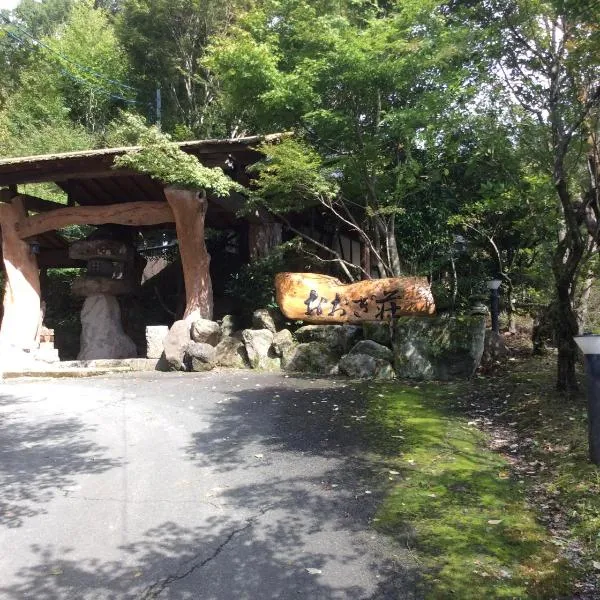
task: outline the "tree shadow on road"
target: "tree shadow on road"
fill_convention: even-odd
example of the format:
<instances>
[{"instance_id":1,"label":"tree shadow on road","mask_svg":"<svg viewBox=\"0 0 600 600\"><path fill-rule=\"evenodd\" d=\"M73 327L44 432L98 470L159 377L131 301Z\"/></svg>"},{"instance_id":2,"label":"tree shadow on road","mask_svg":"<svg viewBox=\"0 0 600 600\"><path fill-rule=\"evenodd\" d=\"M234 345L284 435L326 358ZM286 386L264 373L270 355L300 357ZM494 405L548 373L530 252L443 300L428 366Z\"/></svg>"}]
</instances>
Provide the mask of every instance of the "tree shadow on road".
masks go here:
<instances>
[{"instance_id":1,"label":"tree shadow on road","mask_svg":"<svg viewBox=\"0 0 600 600\"><path fill-rule=\"evenodd\" d=\"M127 561L72 560L68 558L68 549L49 546L33 548L39 560L36 565L24 568L17 575L20 583L0 587L0 595L8 600L31 598L38 600L63 600L75 598L151 600L157 598L176 600L250 600L301 598L315 600L357 600L366 598L364 588L359 585L346 585L322 580L313 570L325 569L330 556L326 553L315 553L297 562L290 562L272 540L258 538L253 531L253 521L229 522L223 517L214 519L204 528L183 528L174 523L165 523L147 532L143 541L123 548L129 557ZM387 582L370 598L390 599L413 598L397 589L392 596Z\"/></svg>"},{"instance_id":2,"label":"tree shadow on road","mask_svg":"<svg viewBox=\"0 0 600 600\"><path fill-rule=\"evenodd\" d=\"M231 388L228 398L207 411L210 421L210 427L193 435L192 441L185 449L192 459L200 465L210 465L224 472L235 469L246 461L249 444L256 443L268 446L281 452L320 456L362 456L374 450L380 451L373 442L373 432L363 428L366 405L365 397L350 384L325 380L295 379L285 385L243 389Z\"/></svg>"},{"instance_id":3,"label":"tree shadow on road","mask_svg":"<svg viewBox=\"0 0 600 600\"><path fill-rule=\"evenodd\" d=\"M386 465L369 456L368 433L361 430L364 399L345 384L296 379L286 384L256 387L254 382L226 393L228 399L203 410L204 426L184 445L186 458L202 470L209 470L228 482L211 499L218 513L207 516L201 502L195 507L197 528L166 521L145 532L138 541L110 550L120 559L79 558L75 548L48 545L30 547L36 559L15 574L10 584L0 584L0 597L12 600L31 598L38 600L96 599L259 600L297 598L315 600L414 600L416 569L404 550L376 533L368 526L387 483ZM61 423L46 423L38 435L24 427L12 438L15 445L22 436L34 445L43 439L53 439L59 471L47 468L41 452L30 457L40 463L40 475L32 474L24 485L32 493L38 488L51 495L70 481L70 476L97 467L86 464L103 450L78 437L83 432L75 419L66 419ZM113 467L110 461L100 461L100 470ZM57 475L64 483L55 486Z\"/></svg>"},{"instance_id":4,"label":"tree shadow on road","mask_svg":"<svg viewBox=\"0 0 600 600\"><path fill-rule=\"evenodd\" d=\"M19 409L19 404L25 400L10 395L0 394L0 406L6 409L0 415L0 526L12 528L21 526L26 518L45 512L45 505L60 493L65 493L68 487L74 485L76 476L83 474L99 474L118 465L118 461L105 457L105 449L85 438L90 428L77 418L67 417L46 419L37 423L26 420Z\"/></svg>"}]
</instances>

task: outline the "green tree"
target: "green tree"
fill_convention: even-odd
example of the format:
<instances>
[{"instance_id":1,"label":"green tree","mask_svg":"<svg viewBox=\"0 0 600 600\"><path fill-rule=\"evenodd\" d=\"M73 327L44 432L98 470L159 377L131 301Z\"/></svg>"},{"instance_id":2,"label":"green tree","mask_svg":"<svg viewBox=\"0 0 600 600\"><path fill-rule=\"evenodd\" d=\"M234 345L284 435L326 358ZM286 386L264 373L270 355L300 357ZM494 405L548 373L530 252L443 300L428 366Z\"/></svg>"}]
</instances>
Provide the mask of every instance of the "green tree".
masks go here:
<instances>
[{"instance_id":1,"label":"green tree","mask_svg":"<svg viewBox=\"0 0 600 600\"><path fill-rule=\"evenodd\" d=\"M593 2L585 0L512 0L507 2L476 3L474 9L466 3L456 2L452 8L457 19L466 18L483 29L487 37L485 51L505 91L505 104L514 120L519 123L519 142L529 149L530 155L539 170L551 178L560 217L552 259L557 317L555 324L558 346L557 387L563 391L577 387L575 374L576 348L572 337L578 334L578 322L575 307L577 286L586 257L596 249L599 234L598 219L600 213L598 180L600 173L598 157L598 110L600 106L600 21Z\"/></svg>"},{"instance_id":2,"label":"green tree","mask_svg":"<svg viewBox=\"0 0 600 600\"><path fill-rule=\"evenodd\" d=\"M467 47L468 30L458 27L449 33L438 2L406 2L384 8L371 2L310 2L299 0L263 3L260 9L251 11L226 37L215 40L205 63L220 77L222 113L232 133L294 128L306 142L292 142L266 150L270 157L260 170L257 198L274 210L279 186L297 180L295 202L323 205L341 228L353 231L361 238L382 276L401 274L405 266L397 248L396 227L405 210L406 198L420 194L427 186L428 160L435 152L424 145L436 143L436 134L445 126L453 104L470 94L461 57ZM368 273L371 257L364 256L363 271Z\"/></svg>"},{"instance_id":3,"label":"green tree","mask_svg":"<svg viewBox=\"0 0 600 600\"><path fill-rule=\"evenodd\" d=\"M83 0L76 3L63 22L61 17L52 34L38 39L27 35L27 30L19 24L5 25L5 34L18 40L26 54L15 74L16 83L0 114L0 149L6 156L86 149L94 146L118 107L126 104L123 94L133 92L119 83L127 77L127 60L119 46L109 19L103 11L94 9L90 0Z\"/></svg>"},{"instance_id":4,"label":"green tree","mask_svg":"<svg viewBox=\"0 0 600 600\"><path fill-rule=\"evenodd\" d=\"M53 35L59 27L65 24L69 17L72 8L76 4L77 0L42 0L41 2L36 0L22 0L13 12L16 19L26 30L29 34L38 39L44 37Z\"/></svg>"},{"instance_id":5,"label":"green tree","mask_svg":"<svg viewBox=\"0 0 600 600\"><path fill-rule=\"evenodd\" d=\"M43 49L43 59L56 68L59 74L59 87L69 109L71 118L93 132L103 131L110 119L116 115L116 108L132 104L137 91L126 83L129 73L129 67L127 58L117 39L112 22L104 9L95 9L92 0L79 0L73 7L66 23L53 37L43 39L47 47Z\"/></svg>"},{"instance_id":6,"label":"green tree","mask_svg":"<svg viewBox=\"0 0 600 600\"><path fill-rule=\"evenodd\" d=\"M177 129L179 137L209 136L222 133L217 124L212 120L211 111L216 85L212 75L199 62L211 37L222 34L234 17L235 0L124 0L117 19L119 38L127 51L134 69L137 84L143 91L139 99L154 104L156 90L160 88L162 95L162 122L167 130L173 131Z\"/></svg>"}]
</instances>

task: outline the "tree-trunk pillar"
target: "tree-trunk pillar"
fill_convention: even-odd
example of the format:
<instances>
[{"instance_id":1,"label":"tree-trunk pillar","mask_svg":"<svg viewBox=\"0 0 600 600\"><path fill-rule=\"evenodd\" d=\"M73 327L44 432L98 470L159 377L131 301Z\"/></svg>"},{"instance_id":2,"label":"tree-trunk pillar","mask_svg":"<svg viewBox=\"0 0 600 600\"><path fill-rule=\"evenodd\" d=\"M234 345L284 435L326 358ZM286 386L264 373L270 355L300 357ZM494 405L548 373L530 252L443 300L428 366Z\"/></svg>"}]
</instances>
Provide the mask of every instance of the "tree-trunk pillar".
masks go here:
<instances>
[{"instance_id":1,"label":"tree-trunk pillar","mask_svg":"<svg viewBox=\"0 0 600 600\"><path fill-rule=\"evenodd\" d=\"M248 230L248 237L249 251L251 260L255 260L264 258L268 256L273 248L282 243L282 225L274 222L264 222L259 224L250 222Z\"/></svg>"},{"instance_id":2,"label":"tree-trunk pillar","mask_svg":"<svg viewBox=\"0 0 600 600\"><path fill-rule=\"evenodd\" d=\"M17 232L17 224L24 214L22 208L17 201L13 204L4 203L0 204L0 226L2 233L2 246L3 260L6 278L3 302L3 317L0 329L0 345L10 345L20 349L31 349L35 344L39 325L40 313L40 285L39 272L36 258L27 242L21 240Z\"/></svg>"},{"instance_id":3,"label":"tree-trunk pillar","mask_svg":"<svg viewBox=\"0 0 600 600\"><path fill-rule=\"evenodd\" d=\"M207 209L207 201L205 192L166 187L164 191L166 199L172 210L174 216L184 277L186 297L186 306L183 319L196 315L201 318L212 319L213 309L213 300L212 285L209 268L210 264L210 256L207 251L205 240L205 217Z\"/></svg>"}]
</instances>

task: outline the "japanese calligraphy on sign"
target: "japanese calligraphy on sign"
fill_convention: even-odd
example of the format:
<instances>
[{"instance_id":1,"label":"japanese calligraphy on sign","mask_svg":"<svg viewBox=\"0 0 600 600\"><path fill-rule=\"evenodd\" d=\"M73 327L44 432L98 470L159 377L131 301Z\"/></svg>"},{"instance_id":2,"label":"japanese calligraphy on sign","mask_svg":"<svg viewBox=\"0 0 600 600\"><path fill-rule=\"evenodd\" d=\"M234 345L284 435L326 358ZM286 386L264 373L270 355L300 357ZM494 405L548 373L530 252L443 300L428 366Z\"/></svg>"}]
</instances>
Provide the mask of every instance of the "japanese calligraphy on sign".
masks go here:
<instances>
[{"instance_id":1,"label":"japanese calligraphy on sign","mask_svg":"<svg viewBox=\"0 0 600 600\"><path fill-rule=\"evenodd\" d=\"M405 315L435 315L435 305L427 279L408 277L366 280L346 285L333 277L312 273L278 273L275 280L277 299L280 309L287 318L316 323L335 323L373 321L387 321Z\"/></svg>"}]
</instances>

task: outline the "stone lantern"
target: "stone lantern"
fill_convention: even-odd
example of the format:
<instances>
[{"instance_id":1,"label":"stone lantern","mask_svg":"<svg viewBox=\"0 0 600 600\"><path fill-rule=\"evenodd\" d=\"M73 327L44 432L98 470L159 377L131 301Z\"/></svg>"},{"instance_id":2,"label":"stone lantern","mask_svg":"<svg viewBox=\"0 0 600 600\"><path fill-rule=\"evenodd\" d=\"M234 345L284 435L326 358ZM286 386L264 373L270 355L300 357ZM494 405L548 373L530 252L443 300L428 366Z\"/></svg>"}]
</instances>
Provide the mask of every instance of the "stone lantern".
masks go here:
<instances>
[{"instance_id":1,"label":"stone lantern","mask_svg":"<svg viewBox=\"0 0 600 600\"><path fill-rule=\"evenodd\" d=\"M116 296L134 293L135 286L133 265L135 253L133 246L123 241L111 239L109 233L104 240L102 230L98 230L91 239L74 242L69 249L69 257L87 262L87 270L85 275L76 279L72 285L72 293L86 298L81 312L81 322L82 328L79 360L110 359L119 359L137 357L136 345L123 331L120 307Z\"/></svg>"}]
</instances>

